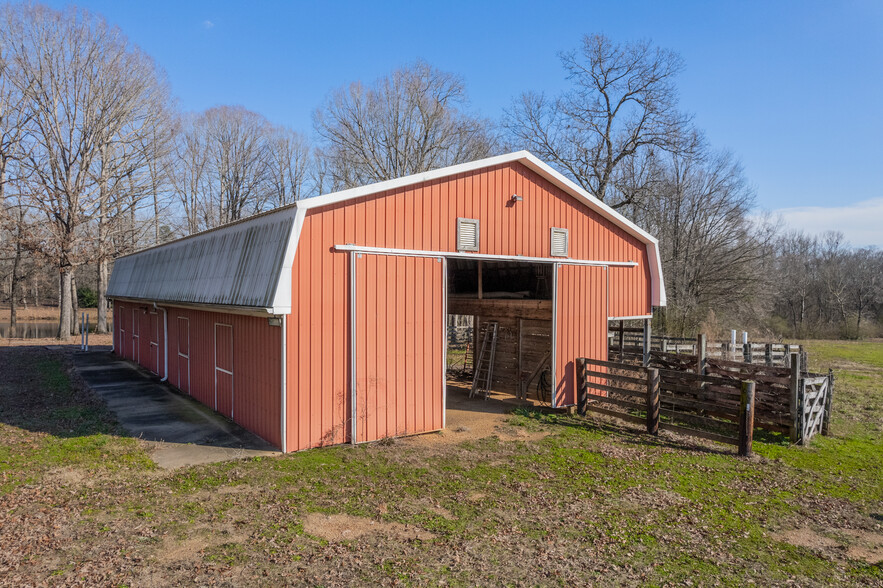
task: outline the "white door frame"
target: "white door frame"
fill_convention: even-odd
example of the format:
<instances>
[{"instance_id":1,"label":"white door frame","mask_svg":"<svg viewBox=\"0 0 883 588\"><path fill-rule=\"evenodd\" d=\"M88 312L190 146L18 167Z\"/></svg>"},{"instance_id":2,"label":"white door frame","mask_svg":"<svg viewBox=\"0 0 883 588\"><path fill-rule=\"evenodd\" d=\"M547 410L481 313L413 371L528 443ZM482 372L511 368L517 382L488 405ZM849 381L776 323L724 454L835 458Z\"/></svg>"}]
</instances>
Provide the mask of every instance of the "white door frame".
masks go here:
<instances>
[{"instance_id":1,"label":"white door frame","mask_svg":"<svg viewBox=\"0 0 883 588\"><path fill-rule=\"evenodd\" d=\"M118 336L119 350L119 356L125 358L125 351L126 331L124 327L124 313L125 309L124 305L120 304L115 321L118 320L119 324Z\"/></svg>"},{"instance_id":2,"label":"white door frame","mask_svg":"<svg viewBox=\"0 0 883 588\"><path fill-rule=\"evenodd\" d=\"M350 268L350 327L351 343L350 347L351 365L350 397L351 405L350 426L351 444L357 444L357 334L357 313L356 260L364 255L379 255L395 257L410 257L395 252L375 251L360 252L355 250L349 250ZM447 384L446 379L447 359L447 258L442 255L435 256L424 255L413 257L435 257L442 265L442 311L441 315L442 335L441 379L442 393L442 429L446 428L446 418Z\"/></svg>"},{"instance_id":3,"label":"white door frame","mask_svg":"<svg viewBox=\"0 0 883 588\"><path fill-rule=\"evenodd\" d=\"M190 330L189 317L177 316L176 327L176 343L178 358L177 366L178 376L178 387L181 388L182 375L180 367L180 360L182 357L187 359L187 386L186 391L188 395L191 395L191 387L190 372L191 368L190 363ZM187 325L187 354L181 353L180 342L180 321L185 321Z\"/></svg>"},{"instance_id":4,"label":"white door frame","mask_svg":"<svg viewBox=\"0 0 883 588\"><path fill-rule=\"evenodd\" d=\"M138 308L133 306L132 313L132 334L133 356L133 360L140 365L140 321L137 316ZM137 339L137 344L135 341Z\"/></svg>"},{"instance_id":5,"label":"white door frame","mask_svg":"<svg viewBox=\"0 0 883 588\"><path fill-rule=\"evenodd\" d=\"M152 372L157 375L159 374L159 340L158 336L159 330L158 313L155 309L149 312L150 321L153 322L153 317L156 317L153 332L149 333L149 345L154 357L156 370Z\"/></svg>"},{"instance_id":6,"label":"white door frame","mask_svg":"<svg viewBox=\"0 0 883 588\"><path fill-rule=\"evenodd\" d=\"M234 361L233 350L233 324L214 322L214 384L215 410L218 411L218 400L217 389L218 379L217 375L219 371L223 373L231 376L231 409L230 418L232 419L234 414L235 398L233 375L233 365ZM229 371L218 366L217 356L218 344L218 327L226 327L230 328L230 352L231 370Z\"/></svg>"}]
</instances>

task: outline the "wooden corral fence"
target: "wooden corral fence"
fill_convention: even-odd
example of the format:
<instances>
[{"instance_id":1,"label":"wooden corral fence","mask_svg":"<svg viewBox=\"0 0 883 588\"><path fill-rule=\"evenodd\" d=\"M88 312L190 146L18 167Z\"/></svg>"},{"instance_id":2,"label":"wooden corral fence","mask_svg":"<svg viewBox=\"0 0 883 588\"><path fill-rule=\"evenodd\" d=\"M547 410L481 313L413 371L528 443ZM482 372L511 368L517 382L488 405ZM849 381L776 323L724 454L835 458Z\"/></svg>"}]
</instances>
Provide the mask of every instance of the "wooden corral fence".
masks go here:
<instances>
[{"instance_id":1,"label":"wooden corral fence","mask_svg":"<svg viewBox=\"0 0 883 588\"><path fill-rule=\"evenodd\" d=\"M789 367L790 355L797 352L804 356L802 365L806 365L804 349L802 345L773 342L757 342L737 343L717 341L710 341L705 339L704 346L706 356L735 362L772 366ZM643 327L626 327L621 322L608 330L609 357L627 361L637 358L643 353ZM692 339L654 335L650 339L649 350L667 353L696 355L702 342L699 337Z\"/></svg>"},{"instance_id":2,"label":"wooden corral fence","mask_svg":"<svg viewBox=\"0 0 883 588\"><path fill-rule=\"evenodd\" d=\"M827 434L833 391L833 375L803 374L800 370L800 355L793 354L791 368L754 365L711 358L655 351L651 353L650 365L646 367L637 364L578 358L577 363L580 384L578 409L581 414L591 411L646 425L649 432L654 434L661 428L716 441L738 445L740 455L750 454L754 427L787 434L794 443L805 444L817 433Z\"/></svg>"},{"instance_id":3,"label":"wooden corral fence","mask_svg":"<svg viewBox=\"0 0 883 588\"><path fill-rule=\"evenodd\" d=\"M729 379L671 370L664 370L579 357L577 361L580 382L578 412L583 415L590 411L646 426L648 434L656 434L662 429L738 446L738 454L745 457L751 454L756 407L754 399L755 382L735 382ZM604 394L591 393L591 389Z\"/></svg>"}]
</instances>

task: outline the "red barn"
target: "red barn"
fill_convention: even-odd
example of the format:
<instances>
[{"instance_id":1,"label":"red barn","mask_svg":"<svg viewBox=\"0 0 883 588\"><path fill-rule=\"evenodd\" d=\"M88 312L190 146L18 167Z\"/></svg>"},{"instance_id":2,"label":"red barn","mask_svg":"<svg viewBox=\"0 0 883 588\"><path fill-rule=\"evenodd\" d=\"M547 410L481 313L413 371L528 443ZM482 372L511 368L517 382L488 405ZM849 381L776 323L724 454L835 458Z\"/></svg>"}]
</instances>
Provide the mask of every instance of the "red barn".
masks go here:
<instances>
[{"instance_id":1,"label":"red barn","mask_svg":"<svg viewBox=\"0 0 883 588\"><path fill-rule=\"evenodd\" d=\"M666 304L657 240L530 154L523 151L317 197L117 259L108 289L114 304L114 346L117 353L153 371L181 390L287 451L347 442L360 442L442 429L445 425L447 314L477 316L476 328L493 320L501 331L493 387L513 391L544 357L550 357L554 407L576 403L575 357L607 358L607 320L651 317L652 307Z\"/></svg>"}]
</instances>

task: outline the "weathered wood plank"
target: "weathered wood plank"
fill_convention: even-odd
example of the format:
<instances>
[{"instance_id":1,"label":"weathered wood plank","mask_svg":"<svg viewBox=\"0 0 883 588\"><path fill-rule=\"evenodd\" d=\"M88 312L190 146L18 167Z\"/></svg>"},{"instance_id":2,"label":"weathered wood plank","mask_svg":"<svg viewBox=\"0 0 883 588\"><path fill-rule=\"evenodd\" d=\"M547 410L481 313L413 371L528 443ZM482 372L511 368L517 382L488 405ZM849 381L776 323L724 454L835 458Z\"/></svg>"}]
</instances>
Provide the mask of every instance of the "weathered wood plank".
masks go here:
<instances>
[{"instance_id":1,"label":"weathered wood plank","mask_svg":"<svg viewBox=\"0 0 883 588\"><path fill-rule=\"evenodd\" d=\"M643 425L645 422L644 418L621 412L602 408L591 402L586 407L588 411L590 411L618 418L625 421Z\"/></svg>"},{"instance_id":2,"label":"weathered wood plank","mask_svg":"<svg viewBox=\"0 0 883 588\"><path fill-rule=\"evenodd\" d=\"M660 415L673 419L680 420L690 424L702 427L711 427L724 429L735 434L738 432L738 425L737 423L718 420L707 417L697 415L668 409L660 409Z\"/></svg>"},{"instance_id":3,"label":"weathered wood plank","mask_svg":"<svg viewBox=\"0 0 883 588\"><path fill-rule=\"evenodd\" d=\"M552 301L546 300L478 299L449 297L448 302L448 314L479 315L485 320L492 320L500 318L517 318L541 320L552 320Z\"/></svg>"},{"instance_id":4,"label":"weathered wood plank","mask_svg":"<svg viewBox=\"0 0 883 588\"><path fill-rule=\"evenodd\" d=\"M646 404L640 404L608 396L609 397L593 397L589 394L589 399L599 403L609 403L630 410L640 411L642 412L646 410ZM646 393L641 395L642 400L645 396Z\"/></svg>"},{"instance_id":5,"label":"weathered wood plank","mask_svg":"<svg viewBox=\"0 0 883 588\"><path fill-rule=\"evenodd\" d=\"M612 372L600 372L586 369L584 373L588 376L613 380L618 382L622 382L634 384L642 386L646 384L646 378L632 377L619 374Z\"/></svg>"},{"instance_id":6,"label":"weathered wood plank","mask_svg":"<svg viewBox=\"0 0 883 588\"><path fill-rule=\"evenodd\" d=\"M738 439L705 431L698 430L686 427L679 426L668 423L660 422L660 428L663 429L668 430L685 435L698 437L722 443L733 445L738 445Z\"/></svg>"},{"instance_id":7,"label":"weathered wood plank","mask_svg":"<svg viewBox=\"0 0 883 588\"><path fill-rule=\"evenodd\" d=\"M585 384L586 387L598 390L605 391L613 393L620 393L630 395L637 393L635 391L614 386L588 381ZM643 396L643 393L639 392L637 394Z\"/></svg>"},{"instance_id":8,"label":"weathered wood plank","mask_svg":"<svg viewBox=\"0 0 883 588\"><path fill-rule=\"evenodd\" d=\"M631 371L645 373L645 369L639 365L624 364L620 362L607 361L589 358L585 358L588 365L592 365L615 368L625 371Z\"/></svg>"}]
</instances>

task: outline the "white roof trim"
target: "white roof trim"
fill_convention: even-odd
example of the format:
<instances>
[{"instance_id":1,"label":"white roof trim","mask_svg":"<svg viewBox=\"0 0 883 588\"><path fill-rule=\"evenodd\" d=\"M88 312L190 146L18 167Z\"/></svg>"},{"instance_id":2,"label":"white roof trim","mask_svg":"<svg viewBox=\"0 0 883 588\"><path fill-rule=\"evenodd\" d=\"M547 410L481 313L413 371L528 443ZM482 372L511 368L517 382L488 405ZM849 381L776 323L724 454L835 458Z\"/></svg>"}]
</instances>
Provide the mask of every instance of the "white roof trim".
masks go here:
<instances>
[{"instance_id":1,"label":"white roof trim","mask_svg":"<svg viewBox=\"0 0 883 588\"><path fill-rule=\"evenodd\" d=\"M297 208L304 211L404 187L481 169L516 162L523 164L598 213L614 222L618 226L647 245L651 274L651 304L655 306L666 306L666 298L658 242L654 237L572 181L527 151L519 151L507 154L443 168L302 200L296 203ZM302 224L296 227L295 241L299 241Z\"/></svg>"}]
</instances>

